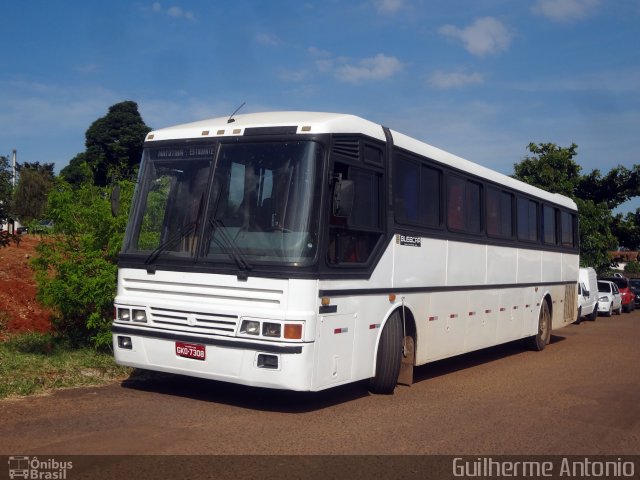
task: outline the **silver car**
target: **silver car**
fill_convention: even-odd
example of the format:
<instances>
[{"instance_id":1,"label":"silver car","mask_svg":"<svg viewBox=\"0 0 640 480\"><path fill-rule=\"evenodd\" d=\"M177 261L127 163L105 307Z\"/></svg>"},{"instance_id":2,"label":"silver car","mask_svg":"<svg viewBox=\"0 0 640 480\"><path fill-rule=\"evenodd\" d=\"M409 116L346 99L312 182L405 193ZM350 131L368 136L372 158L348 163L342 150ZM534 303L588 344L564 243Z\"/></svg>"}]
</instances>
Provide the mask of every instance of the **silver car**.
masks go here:
<instances>
[{"instance_id":1,"label":"silver car","mask_svg":"<svg viewBox=\"0 0 640 480\"><path fill-rule=\"evenodd\" d=\"M621 315L622 307L622 299L618 288L616 284L610 281L600 280L598 283L599 298L598 299L598 313L602 313L606 316L611 316L613 312Z\"/></svg>"}]
</instances>

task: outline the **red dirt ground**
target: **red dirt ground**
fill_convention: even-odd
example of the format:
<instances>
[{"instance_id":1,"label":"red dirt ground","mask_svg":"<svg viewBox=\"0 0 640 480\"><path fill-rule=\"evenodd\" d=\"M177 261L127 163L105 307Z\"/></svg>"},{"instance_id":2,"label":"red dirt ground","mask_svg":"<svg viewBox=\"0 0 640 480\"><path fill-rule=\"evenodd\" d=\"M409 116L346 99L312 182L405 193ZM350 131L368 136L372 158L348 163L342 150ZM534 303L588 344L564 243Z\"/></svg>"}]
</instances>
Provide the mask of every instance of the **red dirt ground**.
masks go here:
<instances>
[{"instance_id":1,"label":"red dirt ground","mask_svg":"<svg viewBox=\"0 0 640 480\"><path fill-rule=\"evenodd\" d=\"M4 248L0 247L0 338L3 334L30 331L45 332L51 330L50 312L36 301L36 290L34 274L29 265L29 261L34 255L35 246L41 241L38 236L25 234L20 236L21 240L18 246L14 244Z\"/></svg>"}]
</instances>

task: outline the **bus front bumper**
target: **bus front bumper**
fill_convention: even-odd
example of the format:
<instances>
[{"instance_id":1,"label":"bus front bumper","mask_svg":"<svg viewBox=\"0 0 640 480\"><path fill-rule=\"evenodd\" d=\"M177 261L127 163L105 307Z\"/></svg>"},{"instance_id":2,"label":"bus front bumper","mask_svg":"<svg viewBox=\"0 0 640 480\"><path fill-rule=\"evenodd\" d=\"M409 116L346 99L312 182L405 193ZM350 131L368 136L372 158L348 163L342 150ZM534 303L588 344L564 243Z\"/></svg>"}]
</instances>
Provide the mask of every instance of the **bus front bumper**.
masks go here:
<instances>
[{"instance_id":1,"label":"bus front bumper","mask_svg":"<svg viewBox=\"0 0 640 480\"><path fill-rule=\"evenodd\" d=\"M312 373L315 343L258 342L230 337L216 337L189 335L181 333L151 329L134 328L112 325L114 355L116 363L125 366L191 376L251 386L302 391L312 390Z\"/></svg>"}]
</instances>

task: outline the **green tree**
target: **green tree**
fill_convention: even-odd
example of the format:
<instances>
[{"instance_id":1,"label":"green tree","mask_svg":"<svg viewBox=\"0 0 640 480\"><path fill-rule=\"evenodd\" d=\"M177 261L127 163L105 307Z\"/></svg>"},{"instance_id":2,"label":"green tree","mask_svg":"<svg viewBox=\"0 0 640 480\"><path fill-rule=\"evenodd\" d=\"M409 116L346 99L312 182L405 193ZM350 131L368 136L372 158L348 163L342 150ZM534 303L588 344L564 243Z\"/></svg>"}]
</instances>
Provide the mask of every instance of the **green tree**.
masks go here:
<instances>
[{"instance_id":1,"label":"green tree","mask_svg":"<svg viewBox=\"0 0 640 480\"><path fill-rule=\"evenodd\" d=\"M629 249L630 250L636 250L640 249L640 209L637 209L636 212L628 212L625 217L621 214L616 215L613 220L612 230L618 241L618 245Z\"/></svg>"},{"instance_id":2,"label":"green tree","mask_svg":"<svg viewBox=\"0 0 640 480\"><path fill-rule=\"evenodd\" d=\"M85 183L75 188L60 178L50 193L47 214L54 221L54 233L44 238L37 248L37 254L32 262L36 275L39 300L54 311L53 323L56 330L78 345L91 342L98 347L108 347L111 343L110 327L113 311L113 301L116 291L117 269L117 254L121 246L134 187L134 182L120 180L121 192L121 210L115 218L111 213L110 189Z\"/></svg>"},{"instance_id":3,"label":"green tree","mask_svg":"<svg viewBox=\"0 0 640 480\"><path fill-rule=\"evenodd\" d=\"M5 220L10 216L11 203L12 199L12 182L13 176L9 160L6 156L0 156L0 223Z\"/></svg>"},{"instance_id":4,"label":"green tree","mask_svg":"<svg viewBox=\"0 0 640 480\"><path fill-rule=\"evenodd\" d=\"M640 165L634 165L634 167L630 170L623 166L617 166L603 176L600 171L596 169L587 175L581 177L576 189L577 196L584 199L589 199L597 203L605 202L609 208L613 209L632 198L640 195Z\"/></svg>"},{"instance_id":5,"label":"green tree","mask_svg":"<svg viewBox=\"0 0 640 480\"><path fill-rule=\"evenodd\" d=\"M141 158L143 142L150 129L144 122L138 111L138 105L132 101L124 101L110 107L107 115L93 122L86 132L86 153L84 160L92 171L94 183L99 186L105 186L111 183L115 179L133 179Z\"/></svg>"},{"instance_id":6,"label":"green tree","mask_svg":"<svg viewBox=\"0 0 640 480\"><path fill-rule=\"evenodd\" d=\"M47 196L54 183L54 164L50 163L40 164L39 162L31 163L25 162L18 167L19 179L13 197L13 211L23 224L43 217L47 203Z\"/></svg>"},{"instance_id":7,"label":"green tree","mask_svg":"<svg viewBox=\"0 0 640 480\"><path fill-rule=\"evenodd\" d=\"M514 165L514 177L529 184L534 185L549 191L571 197L575 197L575 191L579 181L581 168L573 159L577 154L577 145L573 144L569 147L560 147L552 143L542 143L538 144L530 143L527 148L535 156L528 156L520 162Z\"/></svg>"},{"instance_id":8,"label":"green tree","mask_svg":"<svg viewBox=\"0 0 640 480\"><path fill-rule=\"evenodd\" d=\"M86 160L86 153L78 153L73 159L72 158L69 164L60 171L60 176L72 186L77 187L85 183L93 181L93 173Z\"/></svg>"},{"instance_id":9,"label":"green tree","mask_svg":"<svg viewBox=\"0 0 640 480\"><path fill-rule=\"evenodd\" d=\"M594 199L603 197L595 194L583 199L578 195L585 191L580 189L589 183L580 175L581 168L574 159L577 154L577 145L573 144L569 147L561 147L551 143L541 143L537 145L532 143L527 147L534 156L528 156L521 162L514 165L514 177L520 180L553 193L560 193L573 199L578 207L580 230L580 262L582 266L592 266L599 272L604 272L609 268L611 260L607 252L616 247L617 241L611 230L613 221L611 211L607 202L601 201L597 203ZM593 183L592 187L597 191L597 186Z\"/></svg>"}]
</instances>

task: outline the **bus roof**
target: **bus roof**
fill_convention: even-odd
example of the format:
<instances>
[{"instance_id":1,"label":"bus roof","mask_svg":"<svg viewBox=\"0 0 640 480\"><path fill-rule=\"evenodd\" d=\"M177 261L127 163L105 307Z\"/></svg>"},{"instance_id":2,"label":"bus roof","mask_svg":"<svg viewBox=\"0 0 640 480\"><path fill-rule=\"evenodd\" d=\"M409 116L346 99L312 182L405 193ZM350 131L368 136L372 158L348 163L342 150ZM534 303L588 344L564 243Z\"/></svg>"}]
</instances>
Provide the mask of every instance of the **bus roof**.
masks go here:
<instances>
[{"instance_id":1,"label":"bus roof","mask_svg":"<svg viewBox=\"0 0 640 480\"><path fill-rule=\"evenodd\" d=\"M299 134L348 133L362 134L382 141L386 140L382 126L357 116L349 114L320 112L287 111L235 114L232 122L228 123L229 117L221 117L168 127L150 132L146 138L147 142L180 139L231 137L243 136L246 128L289 127ZM578 210L574 200L559 194L550 193L485 167L393 130L391 131L395 145L443 164L505 186L573 210Z\"/></svg>"}]
</instances>

